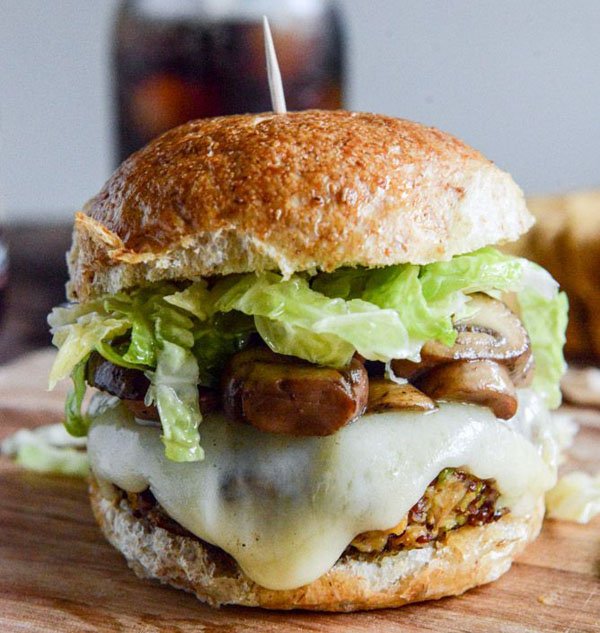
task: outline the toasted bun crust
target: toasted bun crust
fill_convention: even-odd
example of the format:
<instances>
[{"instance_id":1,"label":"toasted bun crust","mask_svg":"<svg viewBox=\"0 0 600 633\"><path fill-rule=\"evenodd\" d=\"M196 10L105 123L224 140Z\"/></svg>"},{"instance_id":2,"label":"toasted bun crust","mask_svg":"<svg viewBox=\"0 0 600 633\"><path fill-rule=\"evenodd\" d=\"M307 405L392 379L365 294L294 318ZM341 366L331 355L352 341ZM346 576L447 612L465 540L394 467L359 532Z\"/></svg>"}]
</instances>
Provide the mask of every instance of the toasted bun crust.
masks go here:
<instances>
[{"instance_id":1,"label":"toasted bun crust","mask_svg":"<svg viewBox=\"0 0 600 633\"><path fill-rule=\"evenodd\" d=\"M407 262L422 264L443 259L487 245L516 239L533 224L522 193L510 176L461 141L436 129L385 116L337 111L307 111L285 114L243 115L193 121L166 133L126 160L97 195L76 215L73 244L69 257L71 277L69 292L71 299L84 300L92 296L164 279L188 279L241 272L278 270L287 276L298 271L320 269L330 271L345 265L374 267Z\"/></svg>"},{"instance_id":2,"label":"toasted bun crust","mask_svg":"<svg viewBox=\"0 0 600 633\"><path fill-rule=\"evenodd\" d=\"M219 550L189 537L175 535L163 529L145 524L134 517L130 509L110 483L92 478L90 489L92 507L97 521L109 542L123 554L134 571L140 578L151 578L193 593L202 601L214 606L229 604L277 609L300 609L330 611L350 611L401 606L408 603L460 594L473 587L493 581L509 569L513 559L539 532L543 517L543 500L534 514L526 518L506 516L494 523L481 527L464 527L450 534L443 546L382 554L375 557L342 557L330 571L312 583L294 590L276 591L263 588L252 581L234 564L224 562Z\"/></svg>"}]
</instances>

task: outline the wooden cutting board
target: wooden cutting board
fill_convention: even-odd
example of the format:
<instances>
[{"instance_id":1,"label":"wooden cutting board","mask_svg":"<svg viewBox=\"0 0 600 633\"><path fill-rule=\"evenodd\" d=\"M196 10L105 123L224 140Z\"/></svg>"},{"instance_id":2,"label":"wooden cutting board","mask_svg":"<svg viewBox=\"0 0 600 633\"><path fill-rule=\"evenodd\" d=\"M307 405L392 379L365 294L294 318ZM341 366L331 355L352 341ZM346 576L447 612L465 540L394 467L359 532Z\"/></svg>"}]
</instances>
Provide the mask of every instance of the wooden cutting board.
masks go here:
<instances>
[{"instance_id":1,"label":"wooden cutting board","mask_svg":"<svg viewBox=\"0 0 600 633\"><path fill-rule=\"evenodd\" d=\"M122 557L104 540L91 515L84 481L25 473L2 456L0 464L0 632L60 632L117 631L162 633L215 632L362 631L536 633L548 632L583 633L600 631L600 518L587 525L547 520L541 536L499 581L457 597L390 610L351 614L324 614L272 612L242 608L210 609L185 593L138 579L127 567ZM62 395L47 394L43 387L50 355L38 353L14 365L0 369L0 438L20 428L59 420ZM589 409L571 409L582 428L570 455L569 466L596 472L600 467L600 412Z\"/></svg>"}]
</instances>

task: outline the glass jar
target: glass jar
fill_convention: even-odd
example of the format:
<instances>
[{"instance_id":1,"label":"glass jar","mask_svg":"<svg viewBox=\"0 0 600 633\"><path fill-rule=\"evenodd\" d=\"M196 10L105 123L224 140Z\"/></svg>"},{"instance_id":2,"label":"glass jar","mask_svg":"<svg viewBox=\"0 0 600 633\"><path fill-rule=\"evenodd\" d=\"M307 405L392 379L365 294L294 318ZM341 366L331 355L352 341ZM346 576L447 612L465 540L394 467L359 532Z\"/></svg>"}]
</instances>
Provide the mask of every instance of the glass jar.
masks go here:
<instances>
[{"instance_id":1,"label":"glass jar","mask_svg":"<svg viewBox=\"0 0 600 633\"><path fill-rule=\"evenodd\" d=\"M125 0L118 11L114 39L114 91L116 99L117 157L119 162L161 133L190 119L237 113L267 111L271 109L264 54L262 16L269 18L282 75L288 110L314 108L335 109L343 105L344 40L340 14L335 5L325 0Z\"/></svg>"}]
</instances>

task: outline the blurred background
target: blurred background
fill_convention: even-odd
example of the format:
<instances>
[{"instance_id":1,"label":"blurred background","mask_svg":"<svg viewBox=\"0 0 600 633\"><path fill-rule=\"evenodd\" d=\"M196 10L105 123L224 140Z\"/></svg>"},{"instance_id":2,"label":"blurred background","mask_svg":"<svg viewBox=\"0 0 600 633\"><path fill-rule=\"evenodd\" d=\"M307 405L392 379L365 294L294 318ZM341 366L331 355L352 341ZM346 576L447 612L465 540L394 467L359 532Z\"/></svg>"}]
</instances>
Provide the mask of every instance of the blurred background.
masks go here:
<instances>
[{"instance_id":1,"label":"blurred background","mask_svg":"<svg viewBox=\"0 0 600 633\"><path fill-rule=\"evenodd\" d=\"M479 149L509 172L528 194L552 194L600 187L598 148L600 141L600 3L595 0L478 0L403 0L341 0L334 4L321 0L68 0L3 0L0 9L0 203L11 260L8 306L0 332L0 361L48 341L43 319L49 307L62 299L65 274L64 257L72 214L97 191L121 159L161 131L190 118L269 108L259 17L265 12L270 17L290 109L318 107L375 111L412 119L448 130ZM553 237L545 234L523 247L558 275L568 254L558 256ZM564 235L574 233L570 218L573 199L554 198L554 217ZM600 218L600 203L593 193L582 213L587 228L589 217ZM592 309L571 290L584 322ZM583 338L575 356L596 344ZM6 278L0 249L0 288ZM565 239L561 248L580 248ZM546 208L537 198L532 206Z\"/></svg>"}]
</instances>

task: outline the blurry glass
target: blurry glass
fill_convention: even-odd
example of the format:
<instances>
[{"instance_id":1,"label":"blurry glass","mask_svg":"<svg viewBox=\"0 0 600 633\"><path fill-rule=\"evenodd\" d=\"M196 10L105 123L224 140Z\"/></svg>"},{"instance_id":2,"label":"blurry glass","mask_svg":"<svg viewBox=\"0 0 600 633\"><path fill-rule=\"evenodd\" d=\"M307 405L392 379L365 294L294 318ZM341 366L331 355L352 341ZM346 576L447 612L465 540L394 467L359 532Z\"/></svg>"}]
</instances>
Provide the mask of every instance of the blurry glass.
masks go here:
<instances>
[{"instance_id":1,"label":"blurry glass","mask_svg":"<svg viewBox=\"0 0 600 633\"><path fill-rule=\"evenodd\" d=\"M114 48L114 73L117 114L117 158L119 162L162 132L190 119L227 114L267 111L271 109L265 64L262 24L263 14L269 18L283 78L287 105L290 110L313 108L333 109L341 107L343 96L343 31L339 11L332 3L325 0L125 0L117 15Z\"/></svg>"},{"instance_id":2,"label":"blurry glass","mask_svg":"<svg viewBox=\"0 0 600 633\"><path fill-rule=\"evenodd\" d=\"M4 224L5 220L3 204L0 195L0 326L4 316L7 306L7 291L9 276L9 267L8 246L5 235L4 228Z\"/></svg>"},{"instance_id":3,"label":"blurry glass","mask_svg":"<svg viewBox=\"0 0 600 633\"><path fill-rule=\"evenodd\" d=\"M2 228L0 228L0 326L3 319L6 309L8 278L8 248L4 237Z\"/></svg>"}]
</instances>

